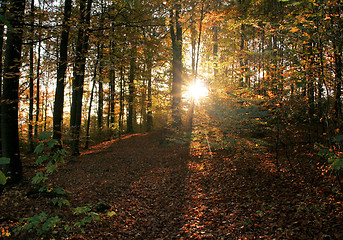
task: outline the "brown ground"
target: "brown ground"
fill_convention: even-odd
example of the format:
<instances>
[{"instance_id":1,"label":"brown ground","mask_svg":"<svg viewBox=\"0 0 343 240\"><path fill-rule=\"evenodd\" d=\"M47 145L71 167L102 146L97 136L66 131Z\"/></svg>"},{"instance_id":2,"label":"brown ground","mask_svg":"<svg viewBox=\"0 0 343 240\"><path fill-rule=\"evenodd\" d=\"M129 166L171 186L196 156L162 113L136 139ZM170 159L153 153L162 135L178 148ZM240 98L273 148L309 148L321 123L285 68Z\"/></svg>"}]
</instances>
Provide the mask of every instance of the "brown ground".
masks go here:
<instances>
[{"instance_id":1,"label":"brown ground","mask_svg":"<svg viewBox=\"0 0 343 240\"><path fill-rule=\"evenodd\" d=\"M51 205L51 198L44 196L33 197L25 195L32 186L27 180L18 186L6 188L0 202L0 234L6 235L20 218L27 217L45 211L51 215L59 215L64 220L50 234L42 235L42 239L83 239L343 239L342 228L342 205L339 194L334 195L322 186L313 186L283 175L277 175L273 170L270 156L266 153L250 157L222 152L214 153L212 158L206 147L202 147L195 143L185 144L163 142L159 133L131 135L120 140L106 142L96 146L74 158L54 175L51 181L54 186L62 187L70 193L69 200L72 208L91 204L93 209L102 204L109 209L97 211L102 218L83 227L84 231L76 227L66 229L66 225L72 226L81 217L73 215L67 206L60 208ZM41 239L36 233L23 234L15 237L13 233L8 239ZM26 175L26 179L33 175L34 168L30 168ZM108 216L106 211L114 211L114 216Z\"/></svg>"}]
</instances>

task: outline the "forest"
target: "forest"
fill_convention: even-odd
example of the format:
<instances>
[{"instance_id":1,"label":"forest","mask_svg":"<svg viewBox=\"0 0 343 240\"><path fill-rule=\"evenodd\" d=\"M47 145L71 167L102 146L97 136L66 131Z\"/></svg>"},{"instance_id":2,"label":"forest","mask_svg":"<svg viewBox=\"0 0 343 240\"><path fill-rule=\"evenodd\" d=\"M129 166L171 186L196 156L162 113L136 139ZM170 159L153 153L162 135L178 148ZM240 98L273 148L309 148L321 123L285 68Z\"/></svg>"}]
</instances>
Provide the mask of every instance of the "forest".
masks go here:
<instances>
[{"instance_id":1,"label":"forest","mask_svg":"<svg viewBox=\"0 0 343 240\"><path fill-rule=\"evenodd\" d=\"M343 4L340 0L65 0L0 0L0 239L315 239L320 240L343 239L343 149L342 86Z\"/></svg>"}]
</instances>

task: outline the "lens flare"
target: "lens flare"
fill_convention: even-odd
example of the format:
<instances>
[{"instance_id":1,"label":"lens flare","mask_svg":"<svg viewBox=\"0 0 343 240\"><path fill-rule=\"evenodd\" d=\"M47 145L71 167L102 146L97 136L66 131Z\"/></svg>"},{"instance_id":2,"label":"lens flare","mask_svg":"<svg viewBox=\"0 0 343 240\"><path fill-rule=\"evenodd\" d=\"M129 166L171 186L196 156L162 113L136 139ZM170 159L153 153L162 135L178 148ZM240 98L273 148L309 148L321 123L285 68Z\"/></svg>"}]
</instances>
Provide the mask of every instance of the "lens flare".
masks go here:
<instances>
[{"instance_id":1,"label":"lens flare","mask_svg":"<svg viewBox=\"0 0 343 240\"><path fill-rule=\"evenodd\" d=\"M191 97L192 98L197 101L201 99L201 98L205 98L208 94L208 90L206 86L201 82L200 81L196 81L195 83L190 85L188 88L188 90L187 95Z\"/></svg>"}]
</instances>

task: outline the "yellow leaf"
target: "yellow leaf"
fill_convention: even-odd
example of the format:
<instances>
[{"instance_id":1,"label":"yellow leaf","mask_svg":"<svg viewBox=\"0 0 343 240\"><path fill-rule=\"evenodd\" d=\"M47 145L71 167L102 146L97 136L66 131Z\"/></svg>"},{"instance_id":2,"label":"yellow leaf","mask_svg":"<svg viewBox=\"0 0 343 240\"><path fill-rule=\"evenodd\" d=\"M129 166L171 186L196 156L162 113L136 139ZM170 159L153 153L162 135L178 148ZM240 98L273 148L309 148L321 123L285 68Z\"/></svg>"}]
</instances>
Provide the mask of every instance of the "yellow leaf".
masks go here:
<instances>
[{"instance_id":1,"label":"yellow leaf","mask_svg":"<svg viewBox=\"0 0 343 240\"><path fill-rule=\"evenodd\" d=\"M290 32L294 33L300 30L296 27L292 27L290 31Z\"/></svg>"},{"instance_id":2,"label":"yellow leaf","mask_svg":"<svg viewBox=\"0 0 343 240\"><path fill-rule=\"evenodd\" d=\"M109 211L108 213L107 211L107 216L111 217L115 215L117 213L113 211Z\"/></svg>"}]
</instances>

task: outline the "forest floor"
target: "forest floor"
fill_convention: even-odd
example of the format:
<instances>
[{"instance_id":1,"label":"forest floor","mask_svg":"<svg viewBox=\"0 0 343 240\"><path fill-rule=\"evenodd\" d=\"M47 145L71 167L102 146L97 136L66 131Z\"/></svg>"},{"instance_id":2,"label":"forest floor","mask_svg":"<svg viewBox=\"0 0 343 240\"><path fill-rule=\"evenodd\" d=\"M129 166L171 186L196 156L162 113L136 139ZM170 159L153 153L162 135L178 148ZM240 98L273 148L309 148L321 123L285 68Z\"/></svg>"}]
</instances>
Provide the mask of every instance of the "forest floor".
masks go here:
<instances>
[{"instance_id":1,"label":"forest floor","mask_svg":"<svg viewBox=\"0 0 343 240\"><path fill-rule=\"evenodd\" d=\"M130 135L118 140L113 140L94 146L80 155L69 160L50 180L53 185L64 188L69 194L68 200L72 206L53 207L50 196L28 195L31 188L30 179L34 173L35 168L29 168L25 175L26 181L19 185L5 188L0 204L0 228L3 239L343 239L343 215L342 195L338 193L334 195L321 184L313 185L286 175L278 174L274 170L268 153L261 153L247 157L243 154L222 151L210 152L208 146L201 146L197 141L175 141L167 139L160 133ZM41 213L43 211L52 216L57 215L62 219L52 231L41 235L37 232L16 234L10 232L19 219ZM69 210L80 206L87 206L101 218L79 227L72 225L81 218ZM91 216L89 211L83 215Z\"/></svg>"}]
</instances>

